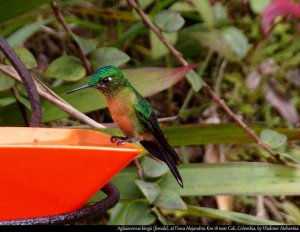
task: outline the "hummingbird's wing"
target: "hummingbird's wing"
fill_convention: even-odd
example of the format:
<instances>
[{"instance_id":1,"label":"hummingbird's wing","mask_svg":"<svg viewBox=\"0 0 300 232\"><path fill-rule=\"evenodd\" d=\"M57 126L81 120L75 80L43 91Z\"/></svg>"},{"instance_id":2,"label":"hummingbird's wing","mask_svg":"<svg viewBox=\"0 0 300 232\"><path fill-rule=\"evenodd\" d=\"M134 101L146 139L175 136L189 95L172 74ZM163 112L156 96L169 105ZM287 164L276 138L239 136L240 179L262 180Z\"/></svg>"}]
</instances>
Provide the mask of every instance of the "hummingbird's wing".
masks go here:
<instances>
[{"instance_id":1,"label":"hummingbird's wing","mask_svg":"<svg viewBox=\"0 0 300 232\"><path fill-rule=\"evenodd\" d=\"M153 135L153 139L144 140L140 140L140 142L152 155L166 163L172 172L174 176L182 188L183 184L180 174L177 169L176 166L180 160L179 155L175 151L169 144L160 128L155 114L152 108L148 102L142 97L139 101L135 106L136 113L140 122L145 128L149 132Z\"/></svg>"},{"instance_id":2,"label":"hummingbird's wing","mask_svg":"<svg viewBox=\"0 0 300 232\"><path fill-rule=\"evenodd\" d=\"M173 159L176 164L178 164L180 160L179 156L175 151L169 144L165 136L161 130L159 126L157 118L151 106L148 102L147 100L142 97L142 98L139 99L139 103L135 105L135 110L137 114L138 118L140 122L147 130L147 131L151 133L155 139L166 151Z\"/></svg>"}]
</instances>

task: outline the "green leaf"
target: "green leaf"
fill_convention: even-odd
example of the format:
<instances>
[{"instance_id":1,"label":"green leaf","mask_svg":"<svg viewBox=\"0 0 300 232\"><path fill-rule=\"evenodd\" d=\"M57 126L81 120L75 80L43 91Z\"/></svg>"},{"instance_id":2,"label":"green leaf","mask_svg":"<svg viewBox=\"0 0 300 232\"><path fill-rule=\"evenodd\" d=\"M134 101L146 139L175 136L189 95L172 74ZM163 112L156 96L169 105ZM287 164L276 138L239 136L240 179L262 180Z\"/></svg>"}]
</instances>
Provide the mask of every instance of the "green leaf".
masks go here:
<instances>
[{"instance_id":1,"label":"green leaf","mask_svg":"<svg viewBox=\"0 0 300 232\"><path fill-rule=\"evenodd\" d=\"M15 102L16 102L16 99L13 97L6 97L4 98L0 98L0 107L2 107L10 105ZM0 85L1 87L1 83Z\"/></svg>"},{"instance_id":2,"label":"green leaf","mask_svg":"<svg viewBox=\"0 0 300 232\"><path fill-rule=\"evenodd\" d=\"M35 58L29 50L23 47L16 47L14 50L16 54L22 61L27 69L32 69L38 66L37 62ZM10 64L10 63L6 58L5 63Z\"/></svg>"},{"instance_id":3,"label":"green leaf","mask_svg":"<svg viewBox=\"0 0 300 232\"><path fill-rule=\"evenodd\" d=\"M4 107L0 107L0 126L25 126L24 121L21 114L20 113L18 105L15 103L7 105ZM9 115L8 113L9 111Z\"/></svg>"},{"instance_id":4,"label":"green leaf","mask_svg":"<svg viewBox=\"0 0 300 232\"><path fill-rule=\"evenodd\" d=\"M13 48L17 46L22 46L22 44L36 32L41 29L44 25L48 24L54 19L46 19L44 20L43 20L29 24L19 29L8 37L6 40Z\"/></svg>"},{"instance_id":5,"label":"green leaf","mask_svg":"<svg viewBox=\"0 0 300 232\"><path fill-rule=\"evenodd\" d=\"M165 127L162 127L163 132L168 138L169 143L173 146L186 146L204 144L248 144L255 143L255 140L244 130L240 127L236 125L232 124L205 124L184 124L186 125L181 125ZM290 141L296 140L300 140L300 129L273 128L271 129L286 135ZM268 127L250 127L250 129L255 131L258 135L262 131ZM118 130L116 129L101 129L102 132L116 134Z\"/></svg>"},{"instance_id":6,"label":"green leaf","mask_svg":"<svg viewBox=\"0 0 300 232\"><path fill-rule=\"evenodd\" d=\"M193 70L189 72L186 76L194 91L197 92L201 89L203 85L203 81L201 77Z\"/></svg>"},{"instance_id":7,"label":"green leaf","mask_svg":"<svg viewBox=\"0 0 300 232\"><path fill-rule=\"evenodd\" d=\"M249 2L251 10L255 13L257 14L261 14L264 10L267 5L272 1L270 0L250 0Z\"/></svg>"},{"instance_id":8,"label":"green leaf","mask_svg":"<svg viewBox=\"0 0 300 232\"><path fill-rule=\"evenodd\" d=\"M20 95L16 95L17 100L23 105L30 111L31 111L31 105L29 100L25 98Z\"/></svg>"},{"instance_id":9,"label":"green leaf","mask_svg":"<svg viewBox=\"0 0 300 232\"><path fill-rule=\"evenodd\" d=\"M283 204L284 211L285 210L288 214L288 215L292 217L293 219L294 224L300 225L300 210L296 205L291 202L287 201L286 200Z\"/></svg>"},{"instance_id":10,"label":"green leaf","mask_svg":"<svg viewBox=\"0 0 300 232\"><path fill-rule=\"evenodd\" d=\"M243 59L246 55L249 49L249 43L247 38L242 31L241 31L235 27L227 27L222 31L222 35L223 37L234 53L236 55L241 59Z\"/></svg>"},{"instance_id":11,"label":"green leaf","mask_svg":"<svg viewBox=\"0 0 300 232\"><path fill-rule=\"evenodd\" d=\"M93 70L95 71L104 66L110 65L117 66L117 67L129 61L130 57L125 53L118 49L114 47L100 47L102 48L98 48L91 53L90 56L90 61L92 65Z\"/></svg>"},{"instance_id":12,"label":"green leaf","mask_svg":"<svg viewBox=\"0 0 300 232\"><path fill-rule=\"evenodd\" d=\"M274 149L278 148L283 145L287 142L287 136L283 134L279 133L276 131L268 129L266 129L262 131L260 135L260 138L272 148Z\"/></svg>"},{"instance_id":13,"label":"green leaf","mask_svg":"<svg viewBox=\"0 0 300 232\"><path fill-rule=\"evenodd\" d=\"M183 18L182 18L180 14L172 11L166 10L162 10L164 11L160 11L154 18L154 22L162 31L167 32L173 32L177 31L181 28L182 28L185 22Z\"/></svg>"},{"instance_id":14,"label":"green leaf","mask_svg":"<svg viewBox=\"0 0 300 232\"><path fill-rule=\"evenodd\" d=\"M74 34L73 32L71 35L85 55L89 54L91 52L96 49L96 42L94 40L90 39L86 39Z\"/></svg>"},{"instance_id":15,"label":"green leaf","mask_svg":"<svg viewBox=\"0 0 300 232\"><path fill-rule=\"evenodd\" d=\"M214 15L212 7L209 1L210 0L200 0L202 1L196 0L191 0L193 4L196 8L197 10L200 14L204 22L206 22L209 27L213 27L214 23Z\"/></svg>"},{"instance_id":16,"label":"green leaf","mask_svg":"<svg viewBox=\"0 0 300 232\"><path fill-rule=\"evenodd\" d=\"M187 207L185 203L177 193L173 191L163 189L158 197L154 203L156 206L169 209L187 209Z\"/></svg>"},{"instance_id":17,"label":"green leaf","mask_svg":"<svg viewBox=\"0 0 300 232\"><path fill-rule=\"evenodd\" d=\"M160 186L155 183L146 182L142 180L135 180L136 183L139 188L150 204L152 204L158 196L160 193Z\"/></svg>"},{"instance_id":18,"label":"green leaf","mask_svg":"<svg viewBox=\"0 0 300 232\"><path fill-rule=\"evenodd\" d=\"M154 0L138 0L138 3L141 9L145 9L146 8L153 3Z\"/></svg>"},{"instance_id":19,"label":"green leaf","mask_svg":"<svg viewBox=\"0 0 300 232\"><path fill-rule=\"evenodd\" d=\"M156 178L161 176L168 172L169 170L166 164L162 162L160 162L152 158L145 156L142 161L141 163L144 175L150 178Z\"/></svg>"},{"instance_id":20,"label":"green leaf","mask_svg":"<svg viewBox=\"0 0 300 232\"><path fill-rule=\"evenodd\" d=\"M2 0L0 4L1 4L1 9L4 9L1 11L0 18L0 22L4 22L5 20L12 19L21 14L28 11L33 11L31 10L37 9L37 7L43 4L50 3L50 0L27 0L25 5L24 2L19 0L13 0L5 1L7 0Z\"/></svg>"},{"instance_id":21,"label":"green leaf","mask_svg":"<svg viewBox=\"0 0 300 232\"><path fill-rule=\"evenodd\" d=\"M294 195L296 191L300 192L300 184L296 184L300 179L300 169L298 168L279 165L273 165L261 163L228 163L223 165L215 164L190 166L189 170L186 169L186 172L178 171L181 173L184 185L182 190L175 181L171 181L174 177L168 174L166 176L160 184L162 189L168 189L178 192L181 196L192 195L194 196L199 195L260 195Z\"/></svg>"},{"instance_id":22,"label":"green leaf","mask_svg":"<svg viewBox=\"0 0 300 232\"><path fill-rule=\"evenodd\" d=\"M208 30L210 31L199 32L195 32L191 33L191 36L198 40L200 44L201 44L209 49L218 53L219 55L224 57L230 61L236 61L237 59L236 55L234 53L229 45L225 40L223 36L221 31L217 30Z\"/></svg>"},{"instance_id":23,"label":"green leaf","mask_svg":"<svg viewBox=\"0 0 300 232\"><path fill-rule=\"evenodd\" d=\"M160 211L157 207L153 207L152 210L156 215L158 220L164 225L174 225L174 223L166 218Z\"/></svg>"},{"instance_id":24,"label":"green leaf","mask_svg":"<svg viewBox=\"0 0 300 232\"><path fill-rule=\"evenodd\" d=\"M169 51L157 36L151 29L150 34L151 51L151 55L153 59L156 59L161 57L169 53ZM162 32L163 36L168 40L170 44L174 45L176 43L177 37L177 32L168 33Z\"/></svg>"},{"instance_id":25,"label":"green leaf","mask_svg":"<svg viewBox=\"0 0 300 232\"><path fill-rule=\"evenodd\" d=\"M216 2L213 7L213 11L215 20L214 24L216 27L220 27L223 26L228 23L228 16L226 11L221 2Z\"/></svg>"},{"instance_id":26,"label":"green leaf","mask_svg":"<svg viewBox=\"0 0 300 232\"><path fill-rule=\"evenodd\" d=\"M79 58L72 56L62 56L52 62L47 68L45 72L45 75L49 77L55 78L60 80L75 81L81 79L85 76L86 72Z\"/></svg>"},{"instance_id":27,"label":"green leaf","mask_svg":"<svg viewBox=\"0 0 300 232\"><path fill-rule=\"evenodd\" d=\"M285 195L297 195L300 191L300 168L295 166L288 166L255 162L239 162L237 163L226 163L204 164L180 164L178 168L183 180L184 188L180 187L171 173L167 173L159 184L161 189L174 191L181 196L204 196L227 195L272 195L276 196ZM142 197L134 181L138 178L136 170L128 168L116 175L112 181L119 189L121 193L121 198L132 199ZM126 177L126 185L122 183Z\"/></svg>"},{"instance_id":28,"label":"green leaf","mask_svg":"<svg viewBox=\"0 0 300 232\"><path fill-rule=\"evenodd\" d=\"M264 219L254 216L246 214L236 212L220 210L215 209L211 208L200 207L192 206L188 206L188 208L185 212L184 210L175 213L182 215L194 215L202 217L208 217L218 219L228 219L233 221L236 222L249 225L282 225L282 224L275 221ZM232 229L237 229L237 226L232 226Z\"/></svg>"},{"instance_id":29,"label":"green leaf","mask_svg":"<svg viewBox=\"0 0 300 232\"><path fill-rule=\"evenodd\" d=\"M196 10L195 7L194 7L190 4L186 2L180 2L176 1L176 3L175 1L173 5L172 3L172 5L169 9L173 11L180 12L191 12Z\"/></svg>"},{"instance_id":30,"label":"green leaf","mask_svg":"<svg viewBox=\"0 0 300 232\"><path fill-rule=\"evenodd\" d=\"M147 96L151 95L168 88L176 83L186 75L195 65L186 66L177 68L139 68L122 70L122 71L132 84L143 96ZM62 86L52 88L52 90L61 96L65 100L71 104L79 110L83 112L87 112L106 107L106 102L104 96L97 91L92 89L79 91L72 94L66 94L66 92L85 83L90 80L86 78L76 83L68 84L67 83ZM43 114L43 122L49 121L61 118L68 115L66 113L47 101L43 101L42 105L45 110ZM91 99L98 99L95 101L91 101Z\"/></svg>"},{"instance_id":31,"label":"green leaf","mask_svg":"<svg viewBox=\"0 0 300 232\"><path fill-rule=\"evenodd\" d=\"M4 91L9 89L13 87L15 83L15 80L6 74L2 72L0 72L0 91Z\"/></svg>"},{"instance_id":32,"label":"green leaf","mask_svg":"<svg viewBox=\"0 0 300 232\"><path fill-rule=\"evenodd\" d=\"M143 202L139 201L131 201L129 202L119 202L112 210L112 211L109 223L111 225L149 225L153 223L156 219L155 215L152 213L148 207L148 205Z\"/></svg>"},{"instance_id":33,"label":"green leaf","mask_svg":"<svg viewBox=\"0 0 300 232\"><path fill-rule=\"evenodd\" d=\"M289 150L288 155L289 158L300 164L300 150L295 148L293 148Z\"/></svg>"}]
</instances>

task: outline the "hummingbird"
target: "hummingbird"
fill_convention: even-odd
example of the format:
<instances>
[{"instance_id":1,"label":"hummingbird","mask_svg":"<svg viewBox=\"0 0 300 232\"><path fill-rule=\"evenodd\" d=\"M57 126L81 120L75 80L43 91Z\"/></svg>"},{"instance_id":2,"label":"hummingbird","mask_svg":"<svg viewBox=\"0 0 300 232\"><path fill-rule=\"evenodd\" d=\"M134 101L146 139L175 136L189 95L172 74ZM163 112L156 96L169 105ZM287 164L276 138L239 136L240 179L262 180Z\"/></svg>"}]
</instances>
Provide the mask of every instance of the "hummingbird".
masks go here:
<instances>
[{"instance_id":1,"label":"hummingbird","mask_svg":"<svg viewBox=\"0 0 300 232\"><path fill-rule=\"evenodd\" d=\"M130 143L139 142L153 157L166 163L180 186L183 188L183 182L179 172L176 166L180 161L180 157L176 152L169 144L165 136L161 130L155 113L149 102L134 88L119 68L112 66L104 66L96 71L92 76L89 82L66 93L70 93L87 88L94 88L100 91L105 96L110 113L112 118L124 134L126 136L111 136L111 142L116 143L119 145L126 142Z\"/></svg>"}]
</instances>

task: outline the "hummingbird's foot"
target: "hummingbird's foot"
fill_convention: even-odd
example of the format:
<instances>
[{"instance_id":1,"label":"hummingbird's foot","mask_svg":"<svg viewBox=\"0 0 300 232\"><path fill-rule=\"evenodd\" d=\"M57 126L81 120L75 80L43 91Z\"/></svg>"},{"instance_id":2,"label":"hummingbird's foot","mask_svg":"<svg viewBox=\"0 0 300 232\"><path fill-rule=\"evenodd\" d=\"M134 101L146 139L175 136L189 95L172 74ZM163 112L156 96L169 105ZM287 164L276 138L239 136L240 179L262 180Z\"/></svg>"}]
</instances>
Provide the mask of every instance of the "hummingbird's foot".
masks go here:
<instances>
[{"instance_id":1,"label":"hummingbird's foot","mask_svg":"<svg viewBox=\"0 0 300 232\"><path fill-rule=\"evenodd\" d=\"M112 143L115 143L121 140L125 140L129 138L128 137L120 136L118 136L112 135L110 139Z\"/></svg>"},{"instance_id":2,"label":"hummingbird's foot","mask_svg":"<svg viewBox=\"0 0 300 232\"><path fill-rule=\"evenodd\" d=\"M139 140L135 138L131 138L119 136L111 136L111 142L113 143L117 143L117 145L121 145L127 142L128 143L134 143L138 141Z\"/></svg>"},{"instance_id":3,"label":"hummingbird's foot","mask_svg":"<svg viewBox=\"0 0 300 232\"><path fill-rule=\"evenodd\" d=\"M138 141L136 138L128 138L124 139L120 139L117 143L117 145L121 145L127 142L128 143L134 143Z\"/></svg>"}]
</instances>

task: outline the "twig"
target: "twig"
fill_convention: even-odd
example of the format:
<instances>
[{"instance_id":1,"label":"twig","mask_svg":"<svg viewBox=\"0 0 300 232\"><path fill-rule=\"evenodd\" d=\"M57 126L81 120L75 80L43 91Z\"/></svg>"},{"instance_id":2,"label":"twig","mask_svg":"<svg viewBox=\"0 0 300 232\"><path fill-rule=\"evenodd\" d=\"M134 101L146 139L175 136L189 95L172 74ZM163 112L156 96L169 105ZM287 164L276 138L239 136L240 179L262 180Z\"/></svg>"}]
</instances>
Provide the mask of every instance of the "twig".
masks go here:
<instances>
[{"instance_id":1,"label":"twig","mask_svg":"<svg viewBox=\"0 0 300 232\"><path fill-rule=\"evenodd\" d=\"M258 195L257 198L257 211L256 216L262 219L265 219L266 217L266 211L264 201L264 196L260 195Z\"/></svg>"},{"instance_id":2,"label":"twig","mask_svg":"<svg viewBox=\"0 0 300 232\"><path fill-rule=\"evenodd\" d=\"M54 12L57 19L61 24L63 27L69 34L72 38L73 33L69 26L66 22L56 1L57 0L53 0L51 1L51 5L52 7ZM91 67L89 62L79 45L76 40L73 39L76 46L79 52L79 55L82 62L85 68L88 75L91 75L92 73Z\"/></svg>"},{"instance_id":3,"label":"twig","mask_svg":"<svg viewBox=\"0 0 300 232\"><path fill-rule=\"evenodd\" d=\"M143 169L137 157L136 159L135 157L134 162L134 163L137 169L138 175L141 180L144 180L143 173Z\"/></svg>"},{"instance_id":4,"label":"twig","mask_svg":"<svg viewBox=\"0 0 300 232\"><path fill-rule=\"evenodd\" d=\"M274 153L271 148L260 139L253 130L250 129L240 118L236 116L233 112L227 105L224 100L219 98L217 95L210 87L207 83L203 81L203 87L205 91L209 94L212 100L219 104L228 115L243 129L256 141L256 143L271 154L274 155ZM175 49L163 35L159 29L154 25L148 17L138 5L135 0L127 0L128 4L131 5L134 10L139 14L143 21L157 36L161 41L168 49L171 54L184 66L188 65L188 62L183 58L182 54ZM273 156L271 161L275 161L275 159Z\"/></svg>"},{"instance_id":5,"label":"twig","mask_svg":"<svg viewBox=\"0 0 300 232\"><path fill-rule=\"evenodd\" d=\"M69 104L61 98L41 82L33 75L32 75L34 79L35 85L36 83L38 93L43 97L61 109L68 113L73 117L91 126L91 127L100 128L105 128L103 125L93 120L76 109ZM20 82L22 82L20 76L16 73L14 69L9 66L0 64L0 70L12 77L16 80Z\"/></svg>"},{"instance_id":6,"label":"twig","mask_svg":"<svg viewBox=\"0 0 300 232\"><path fill-rule=\"evenodd\" d=\"M266 197L264 200L264 203L269 212L272 214L275 220L280 222L284 222L284 220L280 212L277 208L272 202L270 199Z\"/></svg>"},{"instance_id":7,"label":"twig","mask_svg":"<svg viewBox=\"0 0 300 232\"><path fill-rule=\"evenodd\" d=\"M0 37L0 49L2 52L7 58L13 66L21 78L28 95L30 101L32 113L30 124L31 127L36 127L40 126L41 116L41 111L40 98L38 94L37 89L31 76L29 72L26 68L22 61L20 59L15 53L9 45L1 35Z\"/></svg>"}]
</instances>

